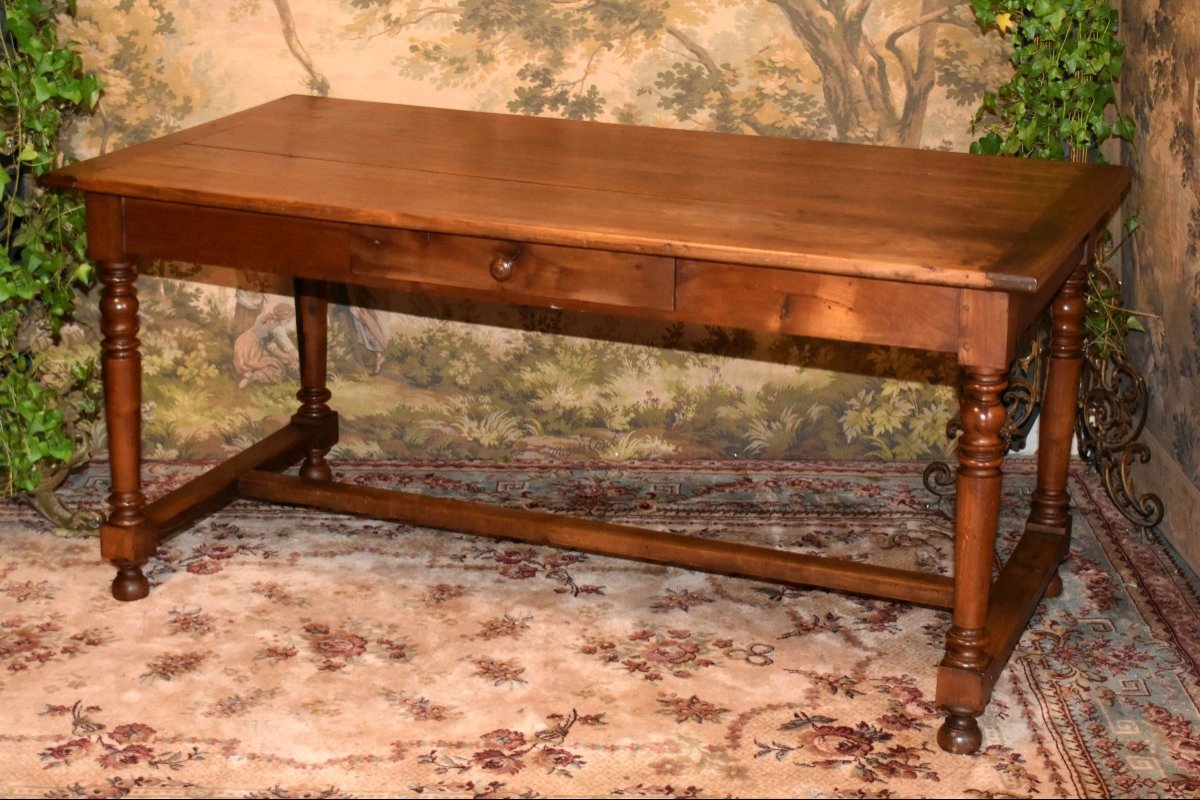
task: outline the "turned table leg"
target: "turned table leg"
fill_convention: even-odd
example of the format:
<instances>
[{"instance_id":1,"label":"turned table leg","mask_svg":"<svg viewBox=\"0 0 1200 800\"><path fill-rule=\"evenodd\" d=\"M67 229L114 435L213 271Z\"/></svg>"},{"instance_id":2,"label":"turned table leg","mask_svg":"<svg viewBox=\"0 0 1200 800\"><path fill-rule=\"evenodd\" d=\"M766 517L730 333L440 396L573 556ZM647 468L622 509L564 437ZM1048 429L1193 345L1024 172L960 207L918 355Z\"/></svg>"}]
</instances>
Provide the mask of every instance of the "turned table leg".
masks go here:
<instances>
[{"instance_id":1,"label":"turned table leg","mask_svg":"<svg viewBox=\"0 0 1200 800\"><path fill-rule=\"evenodd\" d=\"M989 667L987 618L992 574L993 550L997 527L1002 483L1001 465L1005 448L1001 433L1007 415L1000 397L1007 384L1005 371L997 369L969 369L964 373L961 413L962 433L958 443L959 462L956 484L957 497L956 506L954 576L954 604L951 627L946 636L946 652L941 666L981 675ZM951 691L943 702L948 717L937 733L938 743L944 750L959 754L972 753L980 747L982 736L976 718L982 712L986 701L965 691L959 693Z\"/></svg>"},{"instance_id":2,"label":"turned table leg","mask_svg":"<svg viewBox=\"0 0 1200 800\"><path fill-rule=\"evenodd\" d=\"M1069 540L1071 527L1067 481L1071 446L1076 418L1078 390L1082 364L1085 304L1083 294L1087 267L1085 261L1077 267L1052 302L1052 328L1046 389L1042 403L1039 438L1037 487L1032 497L1031 508L1026 527L1059 534ZM1061 578L1056 574L1045 593L1048 598L1061 594Z\"/></svg>"},{"instance_id":3,"label":"turned table leg","mask_svg":"<svg viewBox=\"0 0 1200 800\"><path fill-rule=\"evenodd\" d=\"M301 389L296 394L302 404L292 418L292 422L314 424L319 423L332 412L328 404L332 394L326 386L327 374L327 349L328 313L327 286L324 282L298 278L294 281L298 340L299 344ZM317 480L332 480L332 471L325 457L329 448L315 448L308 451L299 471L301 477Z\"/></svg>"},{"instance_id":4,"label":"turned table leg","mask_svg":"<svg viewBox=\"0 0 1200 800\"><path fill-rule=\"evenodd\" d=\"M112 585L112 594L117 600L130 601L147 597L149 584L141 568L156 549L157 537L147 524L143 514L145 499L141 491L141 366L138 335L138 301L136 293L136 267L130 262L100 261L99 278L104 288L100 302L102 339L101 356L106 419L110 454L111 490L108 500L112 512L101 530L101 554L117 566L118 571Z\"/></svg>"}]
</instances>

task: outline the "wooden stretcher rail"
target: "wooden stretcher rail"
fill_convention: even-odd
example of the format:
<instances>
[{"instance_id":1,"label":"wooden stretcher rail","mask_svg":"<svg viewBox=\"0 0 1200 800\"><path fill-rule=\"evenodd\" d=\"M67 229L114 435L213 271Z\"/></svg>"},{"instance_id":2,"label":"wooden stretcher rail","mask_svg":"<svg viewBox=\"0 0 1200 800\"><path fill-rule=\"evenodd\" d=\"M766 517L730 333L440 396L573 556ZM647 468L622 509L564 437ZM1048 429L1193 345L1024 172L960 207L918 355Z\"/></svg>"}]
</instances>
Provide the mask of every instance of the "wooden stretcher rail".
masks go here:
<instances>
[{"instance_id":1,"label":"wooden stretcher rail","mask_svg":"<svg viewBox=\"0 0 1200 800\"><path fill-rule=\"evenodd\" d=\"M515 509L386 489L319 481L255 470L243 474L238 483L238 493L245 498L303 506L485 536L574 549L597 554L849 592L943 608L953 608L953 580L949 577L726 542L521 509Z\"/></svg>"},{"instance_id":2,"label":"wooden stretcher rail","mask_svg":"<svg viewBox=\"0 0 1200 800\"><path fill-rule=\"evenodd\" d=\"M1058 566L1067 556L1068 540L1060 534L1039 529L1032 525L1026 527L1017 546L1007 559L992 587L993 603L989 608L987 623L988 639L986 644L987 664L983 671L961 670L943 663L939 668L937 695L938 703L949 703L956 699L985 705L998 678L1053 578L1057 575Z\"/></svg>"},{"instance_id":3,"label":"wooden stretcher rail","mask_svg":"<svg viewBox=\"0 0 1200 800\"><path fill-rule=\"evenodd\" d=\"M145 525L154 535L152 542L160 543L182 529L222 508L238 497L237 482L241 475L251 470L281 470L296 462L313 447L326 447L338 440L338 415L332 412L317 423L292 422L248 448L145 506L144 511ZM102 556L111 559L132 559L139 555L116 546L117 538L102 538Z\"/></svg>"}]
</instances>

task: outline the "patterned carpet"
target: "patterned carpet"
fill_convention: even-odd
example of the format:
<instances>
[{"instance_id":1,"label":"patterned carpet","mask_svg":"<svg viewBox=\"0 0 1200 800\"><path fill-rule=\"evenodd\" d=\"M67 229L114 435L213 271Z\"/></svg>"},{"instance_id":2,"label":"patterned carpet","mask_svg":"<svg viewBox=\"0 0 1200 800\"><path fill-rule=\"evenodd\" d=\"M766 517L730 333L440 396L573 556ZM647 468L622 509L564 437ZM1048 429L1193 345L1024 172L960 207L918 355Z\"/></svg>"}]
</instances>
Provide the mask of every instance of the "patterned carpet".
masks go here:
<instances>
[{"instance_id":1,"label":"patterned carpet","mask_svg":"<svg viewBox=\"0 0 1200 800\"><path fill-rule=\"evenodd\" d=\"M40 797L664 796L901 797L1195 797L1200 790L1200 586L1162 545L1130 533L1092 479L1076 467L1070 489L1080 510L1064 594L1042 606L1003 676L983 724L986 749L975 757L949 757L932 743L940 717L931 701L948 616L943 612L458 535L242 502L168 543L148 569L155 587L145 601L120 605L107 594L113 570L99 561L96 541L57 539L30 510L0 505L0 795ZM919 464L677 462L532 466L459 463L358 464L340 471L340 478L720 537L945 571L951 552L950 524L921 486ZM1016 530L1032 483L1029 462L1016 462L1007 479L1002 530ZM94 466L73 482L67 499L97 504L105 491L105 470ZM151 496L198 470L197 465L157 464L148 467Z\"/></svg>"}]
</instances>

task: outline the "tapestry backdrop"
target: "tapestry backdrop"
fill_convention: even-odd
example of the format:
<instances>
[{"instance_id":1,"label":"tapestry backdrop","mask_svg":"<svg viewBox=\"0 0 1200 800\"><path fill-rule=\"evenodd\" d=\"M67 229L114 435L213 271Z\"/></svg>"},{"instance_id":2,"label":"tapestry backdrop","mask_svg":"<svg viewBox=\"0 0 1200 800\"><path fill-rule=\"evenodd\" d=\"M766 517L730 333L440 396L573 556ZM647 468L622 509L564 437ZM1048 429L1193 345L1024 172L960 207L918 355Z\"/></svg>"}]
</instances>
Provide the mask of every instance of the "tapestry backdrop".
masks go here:
<instances>
[{"instance_id":1,"label":"tapestry backdrop","mask_svg":"<svg viewBox=\"0 0 1200 800\"><path fill-rule=\"evenodd\" d=\"M1135 339L1137 356L1152 389L1148 428L1170 452L1196 487L1200 486L1200 183L1200 9L1195 0L1125 0L1124 21L1128 46L1127 77L1122 91L1127 108L1139 125L1135 158L1137 173L1132 200L1145 228L1135 237L1126 268L1130 307L1157 316L1146 323L1151 335Z\"/></svg>"},{"instance_id":2,"label":"tapestry backdrop","mask_svg":"<svg viewBox=\"0 0 1200 800\"><path fill-rule=\"evenodd\" d=\"M971 141L970 122L981 91L1005 74L1005 51L996 35L980 35L966 2L933 0L862 0L853 4L810 0L616 0L612 2L343 0L81 0L66 33L81 44L87 65L101 74L106 89L99 112L73 132L72 145L80 157L106 152L290 93L309 92L341 97L610 121L961 150ZM563 458L730 457L921 458L946 454L945 422L956 412L953 360L908 351L865 348L722 329L639 323L593 315L499 308L468 301L341 289L332 315L331 390L345 421L338 457ZM269 276L184 265L148 265L142 284L147 454L152 458L212 457L239 447L281 422L294 408L294 315L286 287ZM94 328L95 302L84 307L77 337Z\"/></svg>"}]
</instances>

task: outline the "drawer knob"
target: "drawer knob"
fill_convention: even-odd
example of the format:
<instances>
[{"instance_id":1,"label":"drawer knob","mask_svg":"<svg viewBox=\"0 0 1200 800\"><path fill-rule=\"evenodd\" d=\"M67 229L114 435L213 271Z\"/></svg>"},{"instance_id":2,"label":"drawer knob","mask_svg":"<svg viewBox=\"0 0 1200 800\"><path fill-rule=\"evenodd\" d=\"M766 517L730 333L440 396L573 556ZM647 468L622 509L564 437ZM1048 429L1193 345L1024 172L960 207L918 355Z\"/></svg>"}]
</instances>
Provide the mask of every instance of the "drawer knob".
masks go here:
<instances>
[{"instance_id":1,"label":"drawer knob","mask_svg":"<svg viewBox=\"0 0 1200 800\"><path fill-rule=\"evenodd\" d=\"M511 277L514 266L514 258L510 256L498 256L492 260L490 267L490 273L495 280L503 282L507 280Z\"/></svg>"}]
</instances>

